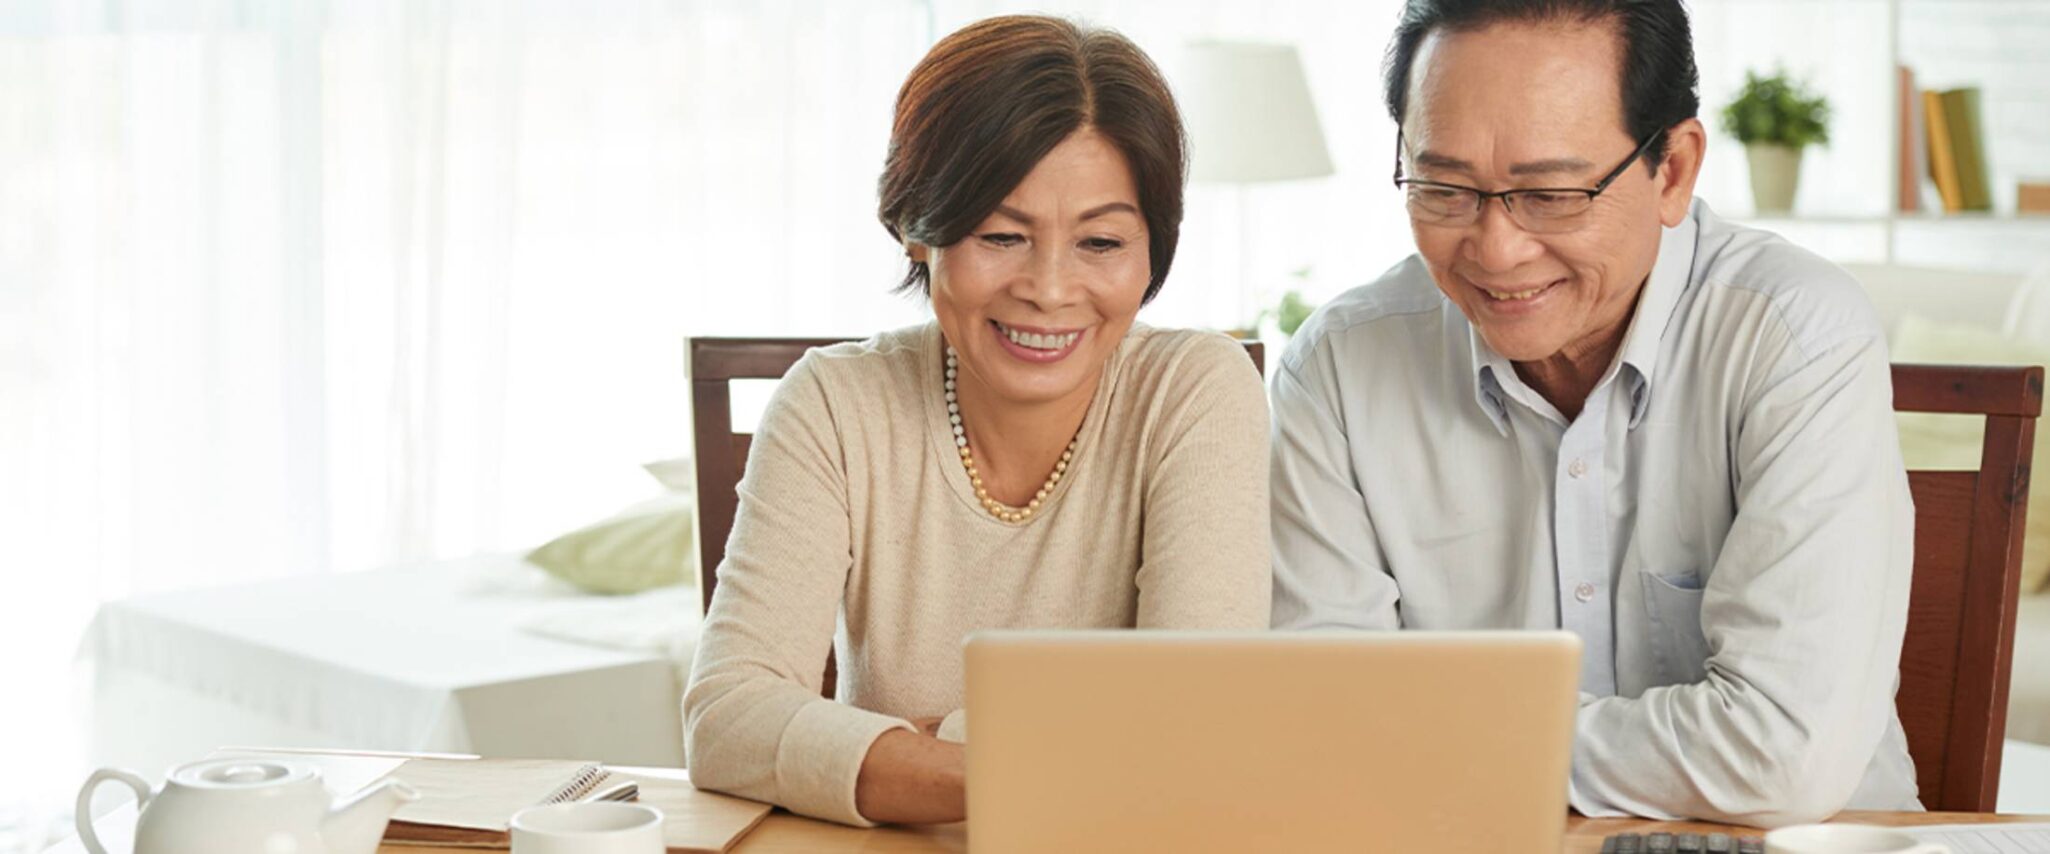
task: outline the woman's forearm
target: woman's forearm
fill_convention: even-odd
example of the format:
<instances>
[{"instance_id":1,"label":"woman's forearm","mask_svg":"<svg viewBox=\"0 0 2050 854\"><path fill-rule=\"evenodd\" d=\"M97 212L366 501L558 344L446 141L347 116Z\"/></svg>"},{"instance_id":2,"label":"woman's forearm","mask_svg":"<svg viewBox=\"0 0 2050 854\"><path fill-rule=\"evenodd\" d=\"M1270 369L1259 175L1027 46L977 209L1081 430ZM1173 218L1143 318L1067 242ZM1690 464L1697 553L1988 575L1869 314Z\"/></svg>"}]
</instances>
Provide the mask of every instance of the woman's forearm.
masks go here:
<instances>
[{"instance_id":1,"label":"woman's forearm","mask_svg":"<svg viewBox=\"0 0 2050 854\"><path fill-rule=\"evenodd\" d=\"M874 741L861 766L856 786L856 807L863 817L874 822L919 824L957 822L965 819L965 747L923 734L900 729L886 732Z\"/></svg>"}]
</instances>

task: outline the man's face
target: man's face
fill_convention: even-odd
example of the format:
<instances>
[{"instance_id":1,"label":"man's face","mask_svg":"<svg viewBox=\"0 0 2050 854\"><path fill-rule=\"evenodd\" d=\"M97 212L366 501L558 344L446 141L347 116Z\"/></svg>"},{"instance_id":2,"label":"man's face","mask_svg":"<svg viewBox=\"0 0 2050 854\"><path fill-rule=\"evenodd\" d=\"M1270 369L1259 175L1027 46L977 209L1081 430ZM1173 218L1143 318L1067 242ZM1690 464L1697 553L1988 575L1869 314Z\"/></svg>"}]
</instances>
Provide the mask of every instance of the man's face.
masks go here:
<instances>
[{"instance_id":1,"label":"man's face","mask_svg":"<svg viewBox=\"0 0 2050 854\"><path fill-rule=\"evenodd\" d=\"M1495 191L1518 188L1591 188L1643 142L1627 135L1619 83L1621 45L1611 24L1518 24L1462 32L1436 31L1424 37L1411 68L1403 132L1405 176ZM1670 162L1655 175L1640 163L1627 168L1563 233L1532 233L1517 225L1497 199L1486 202L1477 221L1461 226L1412 220L1416 245L1440 289L1455 303L1497 354L1522 363L1603 350L1602 342L1619 337L1656 258L1661 224L1675 225L1685 216L1693 172L1674 182Z\"/></svg>"}]
</instances>

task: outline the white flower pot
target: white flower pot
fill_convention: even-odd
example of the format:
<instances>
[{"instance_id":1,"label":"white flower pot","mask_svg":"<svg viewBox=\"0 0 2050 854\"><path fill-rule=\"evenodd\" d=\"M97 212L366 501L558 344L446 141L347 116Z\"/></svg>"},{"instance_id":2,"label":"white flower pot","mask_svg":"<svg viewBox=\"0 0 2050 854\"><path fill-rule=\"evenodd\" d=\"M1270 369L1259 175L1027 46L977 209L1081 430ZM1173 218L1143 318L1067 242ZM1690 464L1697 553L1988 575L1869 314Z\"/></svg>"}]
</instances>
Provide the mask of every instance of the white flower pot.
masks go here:
<instances>
[{"instance_id":1,"label":"white flower pot","mask_svg":"<svg viewBox=\"0 0 2050 854\"><path fill-rule=\"evenodd\" d=\"M1781 145L1756 143L1745 146L1749 162L1750 180L1756 209L1762 213L1785 213L1790 211L1797 191L1802 149Z\"/></svg>"}]
</instances>

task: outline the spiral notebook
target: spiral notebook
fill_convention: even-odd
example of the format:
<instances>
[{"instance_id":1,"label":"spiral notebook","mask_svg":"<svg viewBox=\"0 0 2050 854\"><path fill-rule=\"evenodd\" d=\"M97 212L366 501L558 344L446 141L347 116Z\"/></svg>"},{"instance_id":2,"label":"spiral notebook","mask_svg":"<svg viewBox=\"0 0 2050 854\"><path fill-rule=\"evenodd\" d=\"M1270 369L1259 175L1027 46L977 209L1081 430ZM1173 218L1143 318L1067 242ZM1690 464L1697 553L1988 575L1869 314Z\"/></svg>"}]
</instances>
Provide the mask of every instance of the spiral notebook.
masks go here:
<instances>
[{"instance_id":1,"label":"spiral notebook","mask_svg":"<svg viewBox=\"0 0 2050 854\"><path fill-rule=\"evenodd\" d=\"M580 761L516 759L409 759L388 775L418 790L421 797L396 811L384 837L387 842L412 842L481 847L507 847L510 816L530 806L573 801L595 790L611 776L601 764Z\"/></svg>"}]
</instances>

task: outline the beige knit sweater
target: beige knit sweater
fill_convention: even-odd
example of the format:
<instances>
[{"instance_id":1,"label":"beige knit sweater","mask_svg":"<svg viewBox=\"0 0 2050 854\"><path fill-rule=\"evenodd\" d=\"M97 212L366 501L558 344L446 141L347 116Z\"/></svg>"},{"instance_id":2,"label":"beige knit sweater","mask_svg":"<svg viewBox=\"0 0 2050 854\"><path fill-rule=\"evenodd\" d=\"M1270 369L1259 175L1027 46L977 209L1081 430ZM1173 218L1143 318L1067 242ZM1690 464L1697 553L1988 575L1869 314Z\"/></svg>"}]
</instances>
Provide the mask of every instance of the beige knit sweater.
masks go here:
<instances>
[{"instance_id":1,"label":"beige knit sweater","mask_svg":"<svg viewBox=\"0 0 2050 854\"><path fill-rule=\"evenodd\" d=\"M739 488L739 509L683 702L687 757L694 784L838 822L866 825L854 806L858 771L873 740L911 718L950 715L944 734L961 730L964 637L974 630L1007 627L1152 627L1264 629L1269 621L1268 420L1261 380L1240 345L1218 334L1134 327L1109 362L1084 420L1071 468L1035 518L1016 524L996 520L978 505L954 446L942 392L942 340L934 323L808 353L782 380L761 422ZM838 654L837 703L820 697L828 648Z\"/></svg>"}]
</instances>

